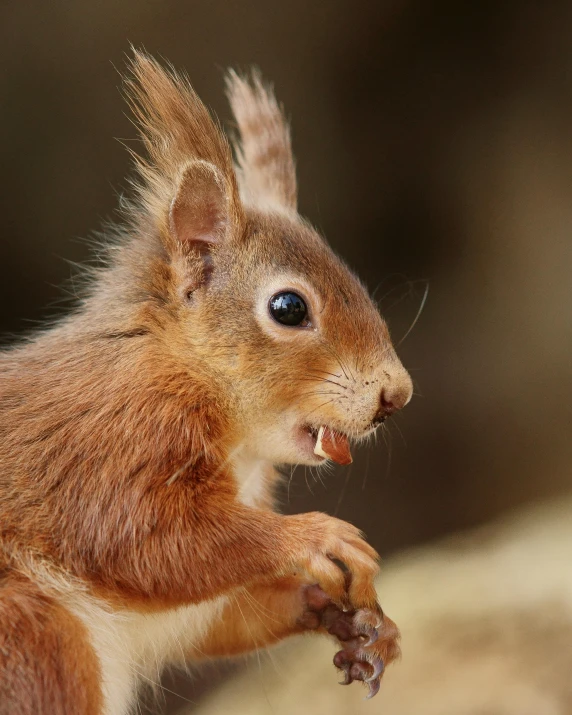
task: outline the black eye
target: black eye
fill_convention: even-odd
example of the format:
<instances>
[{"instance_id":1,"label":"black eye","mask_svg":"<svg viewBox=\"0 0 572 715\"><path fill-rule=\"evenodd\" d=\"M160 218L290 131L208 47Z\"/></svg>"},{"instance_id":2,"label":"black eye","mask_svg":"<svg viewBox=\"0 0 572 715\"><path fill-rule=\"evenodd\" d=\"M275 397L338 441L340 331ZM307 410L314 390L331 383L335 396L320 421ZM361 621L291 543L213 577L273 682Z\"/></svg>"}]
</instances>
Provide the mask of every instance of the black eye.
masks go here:
<instances>
[{"instance_id":1,"label":"black eye","mask_svg":"<svg viewBox=\"0 0 572 715\"><path fill-rule=\"evenodd\" d=\"M284 325L291 326L304 326L308 324L307 317L308 312L307 307L304 301L298 294L291 292L282 292L276 294L270 299L269 306L270 313L275 320Z\"/></svg>"}]
</instances>

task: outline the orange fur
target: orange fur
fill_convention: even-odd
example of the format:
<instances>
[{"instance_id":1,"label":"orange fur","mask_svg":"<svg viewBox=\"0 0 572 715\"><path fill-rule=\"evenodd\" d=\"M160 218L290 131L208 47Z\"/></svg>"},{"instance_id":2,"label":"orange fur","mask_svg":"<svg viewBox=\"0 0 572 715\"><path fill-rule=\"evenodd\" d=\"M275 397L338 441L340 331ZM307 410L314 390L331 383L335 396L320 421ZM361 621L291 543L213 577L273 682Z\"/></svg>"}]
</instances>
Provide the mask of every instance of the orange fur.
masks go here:
<instances>
[{"instance_id":1,"label":"orange fur","mask_svg":"<svg viewBox=\"0 0 572 715\"><path fill-rule=\"evenodd\" d=\"M194 648L189 657L220 657L245 653L271 645L291 635L307 632L327 634L327 629L322 626L312 612L306 613L305 589L308 584L305 578L295 575L290 575L281 578L259 583L236 594L226 606L219 620L214 622L204 637ZM389 618L384 617L379 640L368 649L380 656L386 665L392 662L399 656L400 650L398 644L399 634L395 625Z\"/></svg>"},{"instance_id":2,"label":"orange fur","mask_svg":"<svg viewBox=\"0 0 572 715\"><path fill-rule=\"evenodd\" d=\"M318 581L334 600L358 609L376 609L377 556L351 525L319 513L284 517L270 510L273 463L316 460L310 449L303 453L304 426L327 424L355 439L367 435L382 405L404 406L411 395L411 381L393 351L387 328L365 290L321 238L295 212L295 179L287 127L273 97L256 78L252 86L230 74L229 92L242 138L240 162L241 199L229 144L186 80L137 52L127 87L149 156L136 159L140 179L126 225L74 313L58 325L0 355L0 536L8 561L5 579L17 578L26 563L47 563L65 580L81 584L100 611L157 613L208 602L269 577L279 579L294 569L305 573L306 582ZM267 314L268 297L278 289L300 290L311 306L312 328L297 330L277 325ZM53 599L54 609L75 608L73 598L67 600L32 567L38 598ZM66 673L71 666L64 651L29 651L36 673L56 658ZM107 661L105 646L98 646L97 658L82 665L108 689L107 679L96 670ZM100 709L95 696L73 712L117 712L108 695ZM95 635L81 636L70 616L69 638L82 640L86 655ZM229 642L226 649L219 632L211 649L221 654L242 650ZM91 623L85 593L77 598L79 618ZM351 580L332 562L332 556L347 564ZM280 637L297 630L295 613ZM0 682L11 680L9 669L0 675ZM48 644L49 628L38 625Z\"/></svg>"},{"instance_id":3,"label":"orange fur","mask_svg":"<svg viewBox=\"0 0 572 715\"><path fill-rule=\"evenodd\" d=\"M40 713L59 715L78 712L87 715L96 715L101 712L102 703L99 679L99 668L83 625L65 609L43 593L39 587L16 573L6 571L0 579L0 715L36 715Z\"/></svg>"}]
</instances>

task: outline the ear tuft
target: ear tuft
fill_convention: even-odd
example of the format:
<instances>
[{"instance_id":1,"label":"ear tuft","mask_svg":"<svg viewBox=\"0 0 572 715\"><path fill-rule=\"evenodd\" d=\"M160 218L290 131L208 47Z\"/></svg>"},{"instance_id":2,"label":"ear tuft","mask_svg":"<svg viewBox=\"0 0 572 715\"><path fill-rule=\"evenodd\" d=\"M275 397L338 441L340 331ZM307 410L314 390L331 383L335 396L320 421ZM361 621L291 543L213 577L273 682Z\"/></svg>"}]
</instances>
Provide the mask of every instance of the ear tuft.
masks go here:
<instances>
[{"instance_id":1,"label":"ear tuft","mask_svg":"<svg viewBox=\"0 0 572 715\"><path fill-rule=\"evenodd\" d=\"M134 115L149 157L143 158L132 152L142 181L137 187L143 205L154 218L163 235L168 235L173 228L179 232L179 241L184 244L189 236L201 234L197 221L200 213L206 221L204 234L214 238L220 231L206 230L209 222L204 211L200 212L193 197L201 194L209 200L211 206L229 202L230 208L225 205L226 217L232 216L233 223L240 225L244 219L233 162L231 148L223 132L192 88L186 76L179 74L171 67L164 69L153 58L142 52L134 51L129 74L125 81L127 98Z\"/></svg>"},{"instance_id":2,"label":"ear tuft","mask_svg":"<svg viewBox=\"0 0 572 715\"><path fill-rule=\"evenodd\" d=\"M244 200L259 207L284 211L289 213L297 211L297 191L294 159L292 152L289 126L272 90L264 84L259 73L253 70L249 80L240 76L232 70L226 75L227 95L238 126L240 138L234 145L238 163L238 176L241 194Z\"/></svg>"}]
</instances>

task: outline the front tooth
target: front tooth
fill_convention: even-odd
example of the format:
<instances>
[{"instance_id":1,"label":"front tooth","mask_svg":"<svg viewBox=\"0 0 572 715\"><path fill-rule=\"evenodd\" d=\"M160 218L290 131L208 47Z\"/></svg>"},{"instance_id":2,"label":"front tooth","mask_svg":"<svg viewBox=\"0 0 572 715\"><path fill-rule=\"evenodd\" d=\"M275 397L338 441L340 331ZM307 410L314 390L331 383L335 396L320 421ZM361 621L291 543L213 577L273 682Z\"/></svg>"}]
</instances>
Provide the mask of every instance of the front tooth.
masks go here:
<instances>
[{"instance_id":1,"label":"front tooth","mask_svg":"<svg viewBox=\"0 0 572 715\"><path fill-rule=\"evenodd\" d=\"M329 459L341 465L349 465L352 461L351 453L348 439L346 435L338 433L323 424L320 428L314 451L316 455Z\"/></svg>"},{"instance_id":2,"label":"front tooth","mask_svg":"<svg viewBox=\"0 0 572 715\"><path fill-rule=\"evenodd\" d=\"M326 427L323 425L321 425L318 432L316 443L314 450L314 454L315 454L324 458L328 460L329 456L323 449L323 439Z\"/></svg>"}]
</instances>

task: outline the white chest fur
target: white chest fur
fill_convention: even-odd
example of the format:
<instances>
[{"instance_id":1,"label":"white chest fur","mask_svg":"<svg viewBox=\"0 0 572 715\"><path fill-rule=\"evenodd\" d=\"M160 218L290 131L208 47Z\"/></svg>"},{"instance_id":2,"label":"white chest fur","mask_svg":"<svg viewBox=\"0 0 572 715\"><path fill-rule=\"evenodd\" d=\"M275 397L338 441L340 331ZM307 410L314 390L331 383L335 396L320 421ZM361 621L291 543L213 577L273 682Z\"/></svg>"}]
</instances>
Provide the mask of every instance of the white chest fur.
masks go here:
<instances>
[{"instance_id":1,"label":"white chest fur","mask_svg":"<svg viewBox=\"0 0 572 715\"><path fill-rule=\"evenodd\" d=\"M90 595L85 584L55 569L47 563L24 554L20 564L22 571L44 588L49 595L55 598L84 624L99 662L104 704L103 715L127 715L134 712L138 688L143 684L158 686L161 671L168 664L178 665L193 659L193 655L200 654L201 643L212 624L219 619L227 598L222 596L207 602L156 613L141 613L133 611L115 611L103 600Z\"/></svg>"},{"instance_id":2,"label":"white chest fur","mask_svg":"<svg viewBox=\"0 0 572 715\"><path fill-rule=\"evenodd\" d=\"M77 615L85 625L100 663L105 715L128 715L135 707L138 688L141 684L158 685L161 672L167 664L182 664L192 656L194 646L200 651L200 644L210 625L219 617L227 599L223 596L211 601L158 613L143 614L131 611L116 612L111 610L105 602L87 594L84 589L64 580L56 582L36 566L35 572L70 611ZM272 464L263 460L250 458L244 450L238 450L232 460L240 502L250 506L262 506L268 504L270 491L276 475Z\"/></svg>"},{"instance_id":3,"label":"white chest fur","mask_svg":"<svg viewBox=\"0 0 572 715\"><path fill-rule=\"evenodd\" d=\"M242 503L249 506L258 506L268 501L270 489L276 475L273 465L267 461L250 457L245 451L239 450L235 455L232 461L234 469L234 474L237 481L239 492L238 496Z\"/></svg>"},{"instance_id":4,"label":"white chest fur","mask_svg":"<svg viewBox=\"0 0 572 715\"><path fill-rule=\"evenodd\" d=\"M210 624L219 617L226 599L221 597L213 601L154 614L143 614L129 611L111 613L104 603L86 595L67 603L86 625L100 663L105 715L126 715L134 710L139 685L157 686L164 666L168 664L181 664L190 659L194 645L200 650L200 643Z\"/></svg>"}]
</instances>

